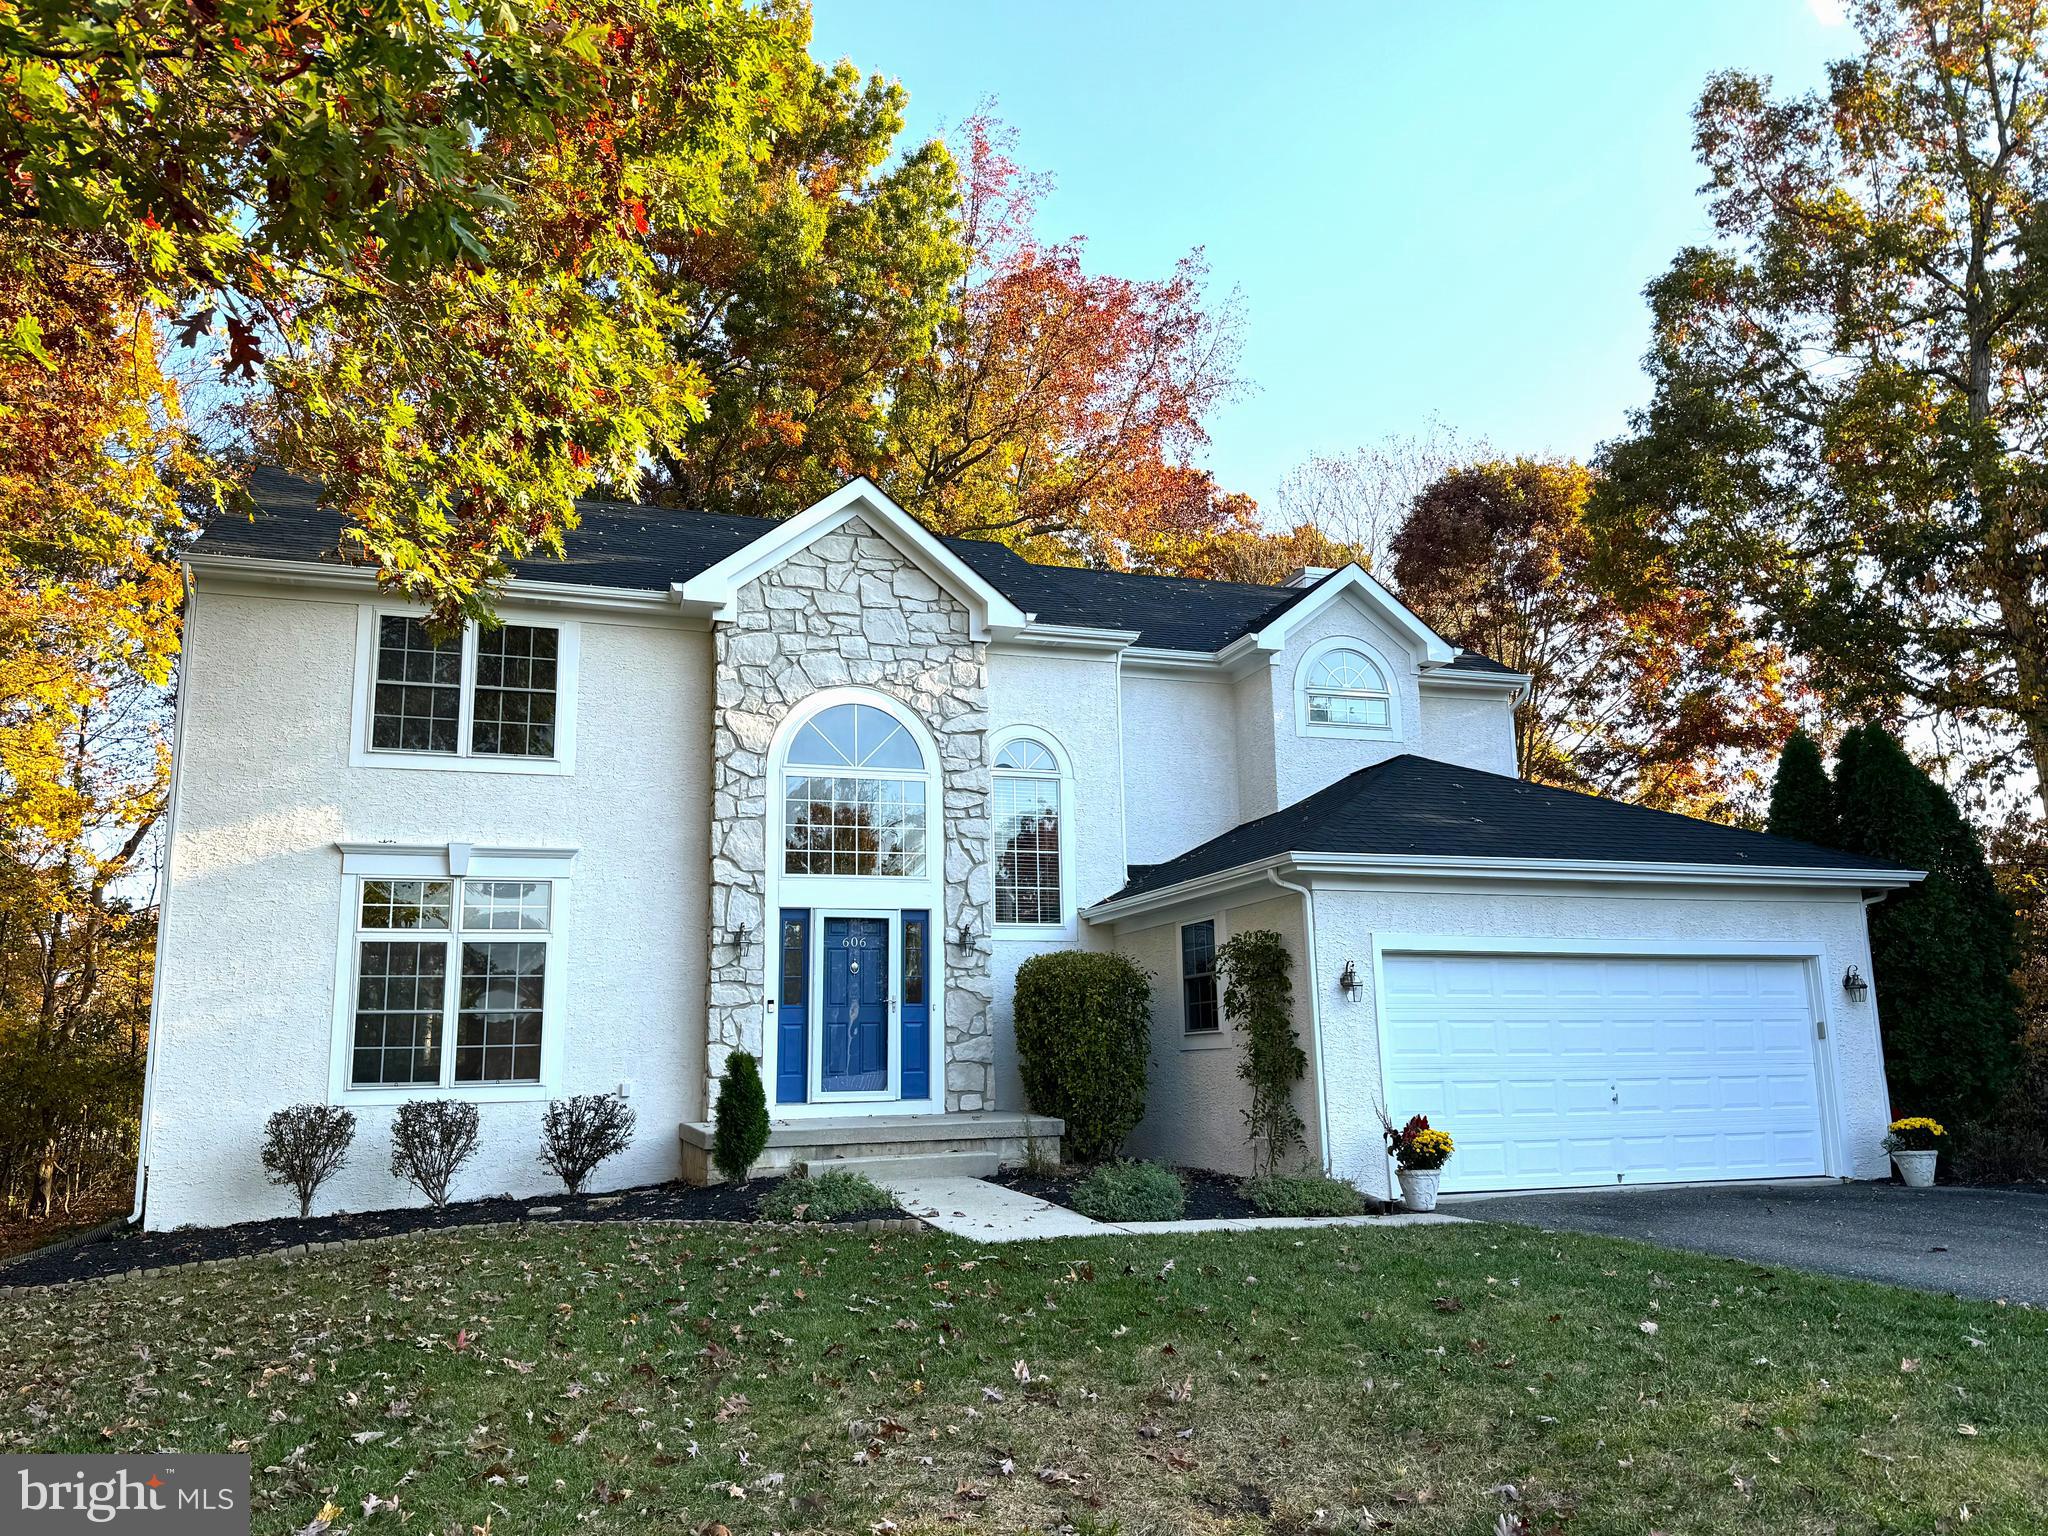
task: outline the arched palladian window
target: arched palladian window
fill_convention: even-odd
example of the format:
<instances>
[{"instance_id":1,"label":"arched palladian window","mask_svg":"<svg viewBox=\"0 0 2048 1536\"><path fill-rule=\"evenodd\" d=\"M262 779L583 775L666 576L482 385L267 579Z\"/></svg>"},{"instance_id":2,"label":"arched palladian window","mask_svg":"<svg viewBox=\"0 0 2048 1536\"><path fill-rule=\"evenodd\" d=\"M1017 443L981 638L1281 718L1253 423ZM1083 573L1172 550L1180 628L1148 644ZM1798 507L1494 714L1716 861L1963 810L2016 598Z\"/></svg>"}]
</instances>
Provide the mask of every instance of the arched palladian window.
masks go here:
<instances>
[{"instance_id":1,"label":"arched palladian window","mask_svg":"<svg viewBox=\"0 0 2048 1536\"><path fill-rule=\"evenodd\" d=\"M1059 759L1045 742L1027 735L1013 738L996 749L992 779L995 847L995 920L998 925L1039 926L1064 923L1062 840L1063 828L1062 772Z\"/></svg>"},{"instance_id":2,"label":"arched palladian window","mask_svg":"<svg viewBox=\"0 0 2048 1536\"><path fill-rule=\"evenodd\" d=\"M1342 647L1323 651L1308 664L1304 686L1307 724L1319 726L1385 730L1392 725L1392 702L1389 684L1381 668L1360 650Z\"/></svg>"},{"instance_id":3,"label":"arched palladian window","mask_svg":"<svg viewBox=\"0 0 2048 1536\"><path fill-rule=\"evenodd\" d=\"M787 753L785 779L785 874L924 877L927 866L926 834L929 775L922 750L904 725L883 708L848 702L825 709L798 731Z\"/></svg>"}]
</instances>

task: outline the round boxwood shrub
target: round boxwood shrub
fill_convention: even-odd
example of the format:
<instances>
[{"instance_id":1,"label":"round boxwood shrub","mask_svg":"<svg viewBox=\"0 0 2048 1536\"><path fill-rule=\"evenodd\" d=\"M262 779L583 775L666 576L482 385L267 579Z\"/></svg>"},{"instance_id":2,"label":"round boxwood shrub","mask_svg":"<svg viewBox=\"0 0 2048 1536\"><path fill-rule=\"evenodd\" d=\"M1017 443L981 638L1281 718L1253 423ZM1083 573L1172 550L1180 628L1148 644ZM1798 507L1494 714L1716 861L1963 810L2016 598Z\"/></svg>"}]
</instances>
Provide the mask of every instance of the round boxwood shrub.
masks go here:
<instances>
[{"instance_id":1,"label":"round boxwood shrub","mask_svg":"<svg viewBox=\"0 0 2048 1536\"><path fill-rule=\"evenodd\" d=\"M1017 972L1014 997L1015 1032L1022 1083L1033 1110L1065 1121L1063 1152L1070 1161L1086 1163L1113 1158L1144 1114L1150 1026L1150 985L1146 974L1123 955L1068 951L1038 955L1026 961Z\"/></svg>"},{"instance_id":2,"label":"round boxwood shrub","mask_svg":"<svg viewBox=\"0 0 2048 1536\"><path fill-rule=\"evenodd\" d=\"M1104 1163L1076 1186L1071 1197L1074 1209L1094 1220L1119 1223L1168 1221L1180 1218L1185 1210L1185 1189L1176 1172L1153 1162Z\"/></svg>"}]
</instances>

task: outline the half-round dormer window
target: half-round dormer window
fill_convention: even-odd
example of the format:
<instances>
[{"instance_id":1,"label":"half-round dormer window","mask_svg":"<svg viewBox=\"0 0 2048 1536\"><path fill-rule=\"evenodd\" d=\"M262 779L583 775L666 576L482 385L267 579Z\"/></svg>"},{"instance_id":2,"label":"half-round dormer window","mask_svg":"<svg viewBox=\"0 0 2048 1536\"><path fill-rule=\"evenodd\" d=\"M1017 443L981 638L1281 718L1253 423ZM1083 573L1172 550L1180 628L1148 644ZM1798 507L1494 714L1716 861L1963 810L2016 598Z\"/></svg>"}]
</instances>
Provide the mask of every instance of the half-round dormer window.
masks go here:
<instances>
[{"instance_id":1,"label":"half-round dormer window","mask_svg":"<svg viewBox=\"0 0 2048 1536\"><path fill-rule=\"evenodd\" d=\"M1390 688L1380 668L1361 651L1340 648L1325 652L1311 664L1305 686L1308 722L1314 725L1387 729L1393 720Z\"/></svg>"}]
</instances>

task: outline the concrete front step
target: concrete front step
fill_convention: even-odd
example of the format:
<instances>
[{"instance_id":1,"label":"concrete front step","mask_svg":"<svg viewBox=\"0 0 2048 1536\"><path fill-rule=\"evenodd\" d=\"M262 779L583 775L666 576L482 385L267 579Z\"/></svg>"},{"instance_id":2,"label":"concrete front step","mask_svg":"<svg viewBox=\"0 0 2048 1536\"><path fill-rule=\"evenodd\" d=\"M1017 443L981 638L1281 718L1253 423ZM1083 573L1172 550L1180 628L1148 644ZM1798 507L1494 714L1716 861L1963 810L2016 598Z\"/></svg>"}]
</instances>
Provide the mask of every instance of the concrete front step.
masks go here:
<instances>
[{"instance_id":1,"label":"concrete front step","mask_svg":"<svg viewBox=\"0 0 2048 1536\"><path fill-rule=\"evenodd\" d=\"M1058 1159L1063 1123L1057 1119L1020 1112L985 1111L968 1113L847 1115L784 1118L773 1122L767 1148L750 1170L753 1176L781 1174L802 1163L818 1170L830 1167L857 1169L873 1177L953 1176L974 1177L1029 1160L1035 1153L1053 1162ZM678 1127L683 1175L689 1183L712 1183L720 1178L710 1160L714 1126L709 1122L686 1122Z\"/></svg>"}]
</instances>

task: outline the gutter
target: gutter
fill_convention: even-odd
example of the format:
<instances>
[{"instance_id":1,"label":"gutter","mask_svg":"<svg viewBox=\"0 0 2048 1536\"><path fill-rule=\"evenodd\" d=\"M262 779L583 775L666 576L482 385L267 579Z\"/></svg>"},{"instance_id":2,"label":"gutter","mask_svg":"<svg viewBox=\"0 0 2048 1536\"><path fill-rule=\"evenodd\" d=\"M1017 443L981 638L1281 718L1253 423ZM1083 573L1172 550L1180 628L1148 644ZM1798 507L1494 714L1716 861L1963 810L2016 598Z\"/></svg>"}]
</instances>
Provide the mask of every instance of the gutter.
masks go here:
<instances>
[{"instance_id":1,"label":"gutter","mask_svg":"<svg viewBox=\"0 0 2048 1536\"><path fill-rule=\"evenodd\" d=\"M164 962L173 887L177 816L184 760L183 736L191 690L192 637L196 626L196 592L190 560L181 563L184 610L175 683L176 689L172 736L172 757L164 822L164 856L157 910L158 929L154 950L144 1088L140 1114L135 1194L128 1224L141 1222L146 1204L154 1092L160 1055L165 969Z\"/></svg>"},{"instance_id":2,"label":"gutter","mask_svg":"<svg viewBox=\"0 0 2048 1536\"><path fill-rule=\"evenodd\" d=\"M1326 1091L1324 1036L1322 1021L1322 996L1318 961L1315 907L1313 889L1282 879L1276 868L1266 870L1268 881L1281 889L1296 893L1302 898L1306 936L1310 1015L1314 1052L1313 1056L1318 1115L1319 1160L1325 1175L1332 1171L1328 1097Z\"/></svg>"}]
</instances>

